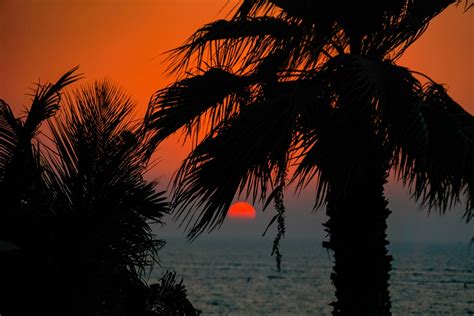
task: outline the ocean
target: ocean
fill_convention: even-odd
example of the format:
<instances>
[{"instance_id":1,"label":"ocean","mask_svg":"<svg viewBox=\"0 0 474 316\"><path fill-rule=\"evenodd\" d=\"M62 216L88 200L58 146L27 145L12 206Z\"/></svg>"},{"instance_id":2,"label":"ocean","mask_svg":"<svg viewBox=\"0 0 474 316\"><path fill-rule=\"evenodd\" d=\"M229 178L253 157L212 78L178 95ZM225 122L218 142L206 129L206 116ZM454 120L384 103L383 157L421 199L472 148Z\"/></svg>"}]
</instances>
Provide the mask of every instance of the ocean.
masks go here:
<instances>
[{"instance_id":1,"label":"ocean","mask_svg":"<svg viewBox=\"0 0 474 316\"><path fill-rule=\"evenodd\" d=\"M157 278L161 272L167 269L176 271L178 278L183 278L191 302L202 311L202 315L330 315L331 307L327 304L334 300L334 290L330 280L332 261L330 254L322 247L320 241L308 240L283 240L282 245L283 260L281 273L276 271L274 258L270 256L272 244L272 239L218 238L200 238L191 244L181 239L167 239L168 244L160 252L161 266L155 270L151 276L151 281ZM474 315L474 247L469 250L467 241L463 243L392 243L389 247L394 258L390 286L393 315Z\"/></svg>"}]
</instances>

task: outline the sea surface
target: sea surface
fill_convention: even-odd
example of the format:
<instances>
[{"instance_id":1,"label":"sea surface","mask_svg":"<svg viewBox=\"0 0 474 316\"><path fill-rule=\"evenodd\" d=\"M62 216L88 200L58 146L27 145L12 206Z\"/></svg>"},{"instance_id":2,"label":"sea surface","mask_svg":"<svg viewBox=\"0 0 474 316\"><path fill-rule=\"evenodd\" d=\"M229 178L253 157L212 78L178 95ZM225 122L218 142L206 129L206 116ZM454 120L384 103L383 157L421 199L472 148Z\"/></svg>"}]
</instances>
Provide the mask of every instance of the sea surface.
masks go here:
<instances>
[{"instance_id":1,"label":"sea surface","mask_svg":"<svg viewBox=\"0 0 474 316\"><path fill-rule=\"evenodd\" d=\"M321 245L321 241L307 240L283 240L282 250L283 254L282 272L276 271L274 258L270 256L272 244L272 239L234 239L221 237L200 239L190 244L181 239L167 239L168 244L160 253L162 267L156 269L150 278L156 279L163 270L176 270L178 278L183 278L190 299L195 306L202 311L202 315L330 315L331 308L328 304L334 300L334 290L330 282L332 259L330 255ZM474 315L474 246L469 250L467 242L439 244L429 243L392 243L389 248L394 258L390 286L393 315Z\"/></svg>"}]
</instances>

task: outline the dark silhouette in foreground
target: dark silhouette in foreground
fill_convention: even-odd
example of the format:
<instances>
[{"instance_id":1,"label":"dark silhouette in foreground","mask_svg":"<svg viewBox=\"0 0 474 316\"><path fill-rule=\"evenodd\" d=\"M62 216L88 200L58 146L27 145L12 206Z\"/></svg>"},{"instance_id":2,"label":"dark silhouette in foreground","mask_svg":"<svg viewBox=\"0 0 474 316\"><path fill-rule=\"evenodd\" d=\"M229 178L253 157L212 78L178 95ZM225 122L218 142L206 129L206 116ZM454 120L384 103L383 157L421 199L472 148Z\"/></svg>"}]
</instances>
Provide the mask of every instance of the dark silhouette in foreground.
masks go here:
<instances>
[{"instance_id":1,"label":"dark silhouette in foreground","mask_svg":"<svg viewBox=\"0 0 474 316\"><path fill-rule=\"evenodd\" d=\"M147 137L140 122L134 122L131 117L133 103L122 91L107 81L94 83L65 96L65 105L58 111L62 97L61 90L79 78L72 69L54 84L38 86L26 119L17 119L3 100L0 105L0 191L2 195L0 218L0 239L3 245L0 250L0 314L5 315L150 315L179 314L194 315L198 313L187 299L185 290L181 283L175 285L174 274L166 273L159 284L148 285L144 277L157 261L158 250L165 244L151 232L150 223L162 224L161 219L169 210L163 192L154 191L156 183L147 181L142 177L147 168ZM48 121L51 137L37 137L41 123Z\"/></svg>"},{"instance_id":2,"label":"dark silhouette in foreground","mask_svg":"<svg viewBox=\"0 0 474 316\"><path fill-rule=\"evenodd\" d=\"M397 65L396 61L412 43L418 39L427 27L430 20L456 1L393 0L389 1L343 1L243 0L232 18L211 23L198 30L183 46L170 52L170 72L187 74L167 88L158 91L151 100L146 125L155 132L152 144L156 144L182 128L195 146L175 176L173 205L177 215L189 228L189 237L194 238L205 230L219 228L236 194L243 193L267 204L274 202L277 212L278 230L276 245L284 232L283 188L292 181L301 189L315 184L315 207L325 206L329 220L324 225L329 237L324 246L334 252L334 267L331 278L336 289L336 301L332 303L334 315L389 315L391 306L388 285L392 259L387 250L386 221L390 213L383 189L391 169L422 205L443 212L466 198L465 221L472 219L474 184L474 118L448 96L445 88L421 74ZM296 166L296 171L290 179L286 176L289 166Z\"/></svg>"}]
</instances>

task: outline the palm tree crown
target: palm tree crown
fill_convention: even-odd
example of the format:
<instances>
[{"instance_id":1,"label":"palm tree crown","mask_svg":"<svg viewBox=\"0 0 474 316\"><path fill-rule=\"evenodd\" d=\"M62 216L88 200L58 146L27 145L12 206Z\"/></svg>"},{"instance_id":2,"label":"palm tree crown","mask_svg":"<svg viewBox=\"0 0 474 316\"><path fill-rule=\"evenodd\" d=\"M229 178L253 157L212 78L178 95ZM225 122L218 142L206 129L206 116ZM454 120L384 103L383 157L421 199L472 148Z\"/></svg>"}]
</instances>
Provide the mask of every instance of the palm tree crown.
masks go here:
<instances>
[{"instance_id":1,"label":"palm tree crown","mask_svg":"<svg viewBox=\"0 0 474 316\"><path fill-rule=\"evenodd\" d=\"M397 65L396 60L423 32L431 19L456 1L395 0L391 1L328 1L244 0L230 20L220 20L202 27L184 45L170 52L171 72L184 72L189 75L155 94L150 103L147 125L155 130L154 144L183 128L197 145L179 170L175 182L175 204L184 221L189 220L193 223L189 236L195 236L207 228L215 228L221 223L236 192L244 192L256 199L274 198L275 194L267 194L269 188L273 191L281 186L281 174L291 165L297 166L292 180L304 188L315 176L317 180L316 205L324 205L330 179L339 179L331 185L332 189L343 194L356 174L363 171L358 166L358 160L371 158L357 156L363 146L356 124L365 121L383 150L388 169L395 169L399 177L412 191L414 198L430 208L439 207L442 211L460 200L464 193L467 198L466 221L472 218L473 162L473 117L448 96L444 87L430 80L425 85L420 82L418 73ZM202 209L199 214L187 212L196 207Z\"/></svg>"}]
</instances>

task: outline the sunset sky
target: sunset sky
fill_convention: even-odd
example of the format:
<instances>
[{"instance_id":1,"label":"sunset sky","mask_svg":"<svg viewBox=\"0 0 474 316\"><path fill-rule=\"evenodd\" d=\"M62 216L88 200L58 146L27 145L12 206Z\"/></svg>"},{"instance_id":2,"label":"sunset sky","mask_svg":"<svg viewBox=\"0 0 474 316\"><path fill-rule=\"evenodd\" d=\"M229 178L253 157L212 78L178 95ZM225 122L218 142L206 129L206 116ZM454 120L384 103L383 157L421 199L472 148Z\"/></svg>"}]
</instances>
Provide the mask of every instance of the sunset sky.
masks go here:
<instances>
[{"instance_id":1,"label":"sunset sky","mask_svg":"<svg viewBox=\"0 0 474 316\"><path fill-rule=\"evenodd\" d=\"M232 0L17 0L0 0L0 96L20 114L30 102L29 89L36 83L56 80L62 73L77 65L85 76L81 83L106 77L121 85L138 102L137 114L142 114L152 93L172 82L173 78L164 77L163 52L178 46L199 27L218 18L224 18L238 1ZM473 10L463 14L463 7L452 6L433 21L428 30L419 41L410 48L398 64L423 72L435 80L446 85L451 96L474 115L473 68ZM393 213L389 221L389 238L393 240L469 240L472 233L474 223L465 224L461 218L461 206L442 219L436 213L427 218L427 212L419 210L414 203L408 201L406 190L392 181L387 187ZM324 218L324 212L311 214L312 190L307 190L297 199L288 191L288 236L324 238L320 223ZM165 186L189 147L182 147L176 136L161 145L156 155L159 163L152 172ZM272 214L270 208L263 216L257 204L257 218L247 223L227 221L219 234L231 234L257 236L262 233ZM174 232L174 225L170 222L167 232Z\"/></svg>"}]
</instances>

